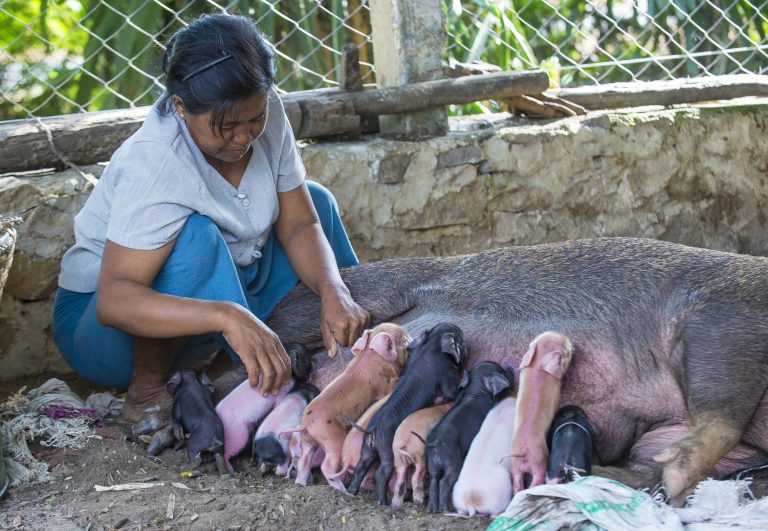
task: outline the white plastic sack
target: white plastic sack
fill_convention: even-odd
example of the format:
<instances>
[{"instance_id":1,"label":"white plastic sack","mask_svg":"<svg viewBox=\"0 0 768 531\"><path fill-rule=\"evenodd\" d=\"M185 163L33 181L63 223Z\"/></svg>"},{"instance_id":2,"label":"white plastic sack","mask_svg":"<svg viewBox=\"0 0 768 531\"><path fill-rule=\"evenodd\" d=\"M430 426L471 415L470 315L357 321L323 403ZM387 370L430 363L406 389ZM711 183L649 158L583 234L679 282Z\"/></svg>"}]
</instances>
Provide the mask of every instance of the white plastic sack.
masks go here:
<instances>
[{"instance_id":1,"label":"white plastic sack","mask_svg":"<svg viewBox=\"0 0 768 531\"><path fill-rule=\"evenodd\" d=\"M587 476L566 484L552 485L541 485L518 493L513 499L505 512L494 520L489 527L488 531L501 531L525 529L554 530L570 527L588 529L628 530L683 530L683 525L670 506L657 504L648 493L635 490L615 481L595 476Z\"/></svg>"},{"instance_id":2,"label":"white plastic sack","mask_svg":"<svg viewBox=\"0 0 768 531\"><path fill-rule=\"evenodd\" d=\"M613 480L595 476L587 476L567 484L538 486L519 493L513 498L506 511L490 524L488 531L529 530L556 530L561 528L622 530L689 530L696 531L730 529L749 530L768 530L768 497L756 501L749 492L749 480L718 481L707 480L700 483L684 508L676 509L644 492L633 489Z\"/></svg>"}]
</instances>

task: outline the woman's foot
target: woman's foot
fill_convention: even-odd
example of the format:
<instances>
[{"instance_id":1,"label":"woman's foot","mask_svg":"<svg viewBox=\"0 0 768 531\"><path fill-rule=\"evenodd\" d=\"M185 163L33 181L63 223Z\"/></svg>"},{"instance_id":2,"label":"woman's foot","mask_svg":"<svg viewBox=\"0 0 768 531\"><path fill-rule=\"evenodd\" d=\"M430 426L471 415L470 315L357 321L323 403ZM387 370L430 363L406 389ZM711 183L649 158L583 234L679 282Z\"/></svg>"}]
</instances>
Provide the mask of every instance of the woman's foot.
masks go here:
<instances>
[{"instance_id":1,"label":"woman's foot","mask_svg":"<svg viewBox=\"0 0 768 531\"><path fill-rule=\"evenodd\" d=\"M171 415L172 398L165 388L165 385L159 388L147 389L138 392L130 387L123 405L123 410L119 420L129 423L134 423L151 414L161 419L170 420Z\"/></svg>"}]
</instances>

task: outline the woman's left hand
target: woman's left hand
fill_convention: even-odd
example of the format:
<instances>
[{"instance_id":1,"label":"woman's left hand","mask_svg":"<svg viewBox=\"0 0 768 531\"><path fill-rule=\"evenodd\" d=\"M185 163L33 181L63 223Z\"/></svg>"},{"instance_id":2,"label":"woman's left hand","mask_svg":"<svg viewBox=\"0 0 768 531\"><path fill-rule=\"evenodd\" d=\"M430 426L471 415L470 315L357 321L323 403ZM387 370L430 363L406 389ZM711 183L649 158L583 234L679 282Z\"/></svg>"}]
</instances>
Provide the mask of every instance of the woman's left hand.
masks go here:
<instances>
[{"instance_id":1,"label":"woman's left hand","mask_svg":"<svg viewBox=\"0 0 768 531\"><path fill-rule=\"evenodd\" d=\"M335 357L339 344L346 346L351 346L368 326L370 322L370 314L353 300L348 291L344 289L333 290L321 296L321 309L320 313L323 341L330 357Z\"/></svg>"}]
</instances>

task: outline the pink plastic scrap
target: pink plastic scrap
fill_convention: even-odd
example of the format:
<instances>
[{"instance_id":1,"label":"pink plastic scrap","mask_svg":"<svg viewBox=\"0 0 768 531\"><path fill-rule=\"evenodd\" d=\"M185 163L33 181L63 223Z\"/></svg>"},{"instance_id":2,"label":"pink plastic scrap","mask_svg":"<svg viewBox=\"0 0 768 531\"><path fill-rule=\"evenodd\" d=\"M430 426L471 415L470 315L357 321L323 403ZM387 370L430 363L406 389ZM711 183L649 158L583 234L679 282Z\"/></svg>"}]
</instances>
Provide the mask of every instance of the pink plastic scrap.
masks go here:
<instances>
[{"instance_id":1,"label":"pink plastic scrap","mask_svg":"<svg viewBox=\"0 0 768 531\"><path fill-rule=\"evenodd\" d=\"M99 423L103 419L96 409L90 408L79 408L64 404L44 405L40 410L41 413L53 419L59 419L81 417L85 417L94 423Z\"/></svg>"}]
</instances>

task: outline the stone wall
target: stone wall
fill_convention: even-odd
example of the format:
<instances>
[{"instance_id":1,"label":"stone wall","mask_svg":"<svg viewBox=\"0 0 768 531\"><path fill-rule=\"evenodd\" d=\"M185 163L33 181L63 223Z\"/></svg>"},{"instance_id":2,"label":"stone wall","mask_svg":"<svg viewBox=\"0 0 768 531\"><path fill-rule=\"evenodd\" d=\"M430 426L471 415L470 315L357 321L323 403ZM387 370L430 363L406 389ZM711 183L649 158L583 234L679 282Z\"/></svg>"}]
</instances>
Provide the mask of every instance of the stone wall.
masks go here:
<instances>
[{"instance_id":1,"label":"stone wall","mask_svg":"<svg viewBox=\"0 0 768 531\"><path fill-rule=\"evenodd\" d=\"M673 109L646 108L620 112L591 113L586 116L545 122L510 119L506 114L452 120L450 135L419 141L403 141L377 137L305 145L302 152L309 174L334 191L355 247L363 261L399 256L458 254L506 245L520 245L599 236L641 236L742 253L768 255L768 237L765 202L768 197L768 101L744 104L686 106ZM19 230L19 243L0 310L0 381L29 375L67 371L51 340L50 310L60 256L72 241L72 219L89 194L75 171L0 177L0 212L19 211L49 198L46 204L33 210ZM83 168L98 177L103 166Z\"/></svg>"}]
</instances>

